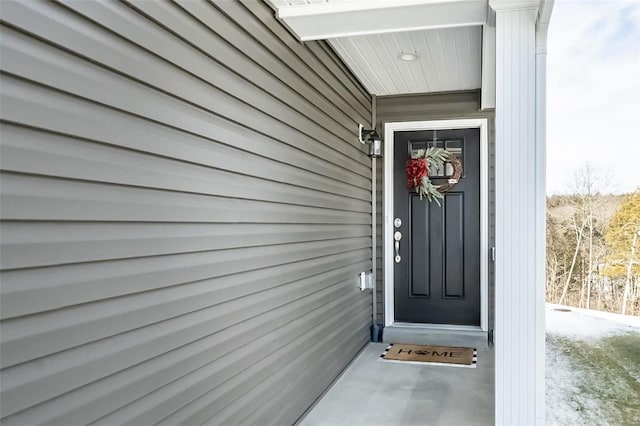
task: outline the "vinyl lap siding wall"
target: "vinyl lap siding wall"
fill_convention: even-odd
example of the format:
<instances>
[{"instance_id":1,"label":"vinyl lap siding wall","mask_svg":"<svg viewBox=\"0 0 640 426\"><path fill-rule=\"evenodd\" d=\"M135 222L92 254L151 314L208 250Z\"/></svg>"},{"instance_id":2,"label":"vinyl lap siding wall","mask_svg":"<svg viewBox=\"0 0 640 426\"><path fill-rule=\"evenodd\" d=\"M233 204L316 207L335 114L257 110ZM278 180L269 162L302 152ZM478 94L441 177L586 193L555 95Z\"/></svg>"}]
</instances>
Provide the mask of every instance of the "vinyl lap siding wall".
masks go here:
<instances>
[{"instance_id":1,"label":"vinyl lap siding wall","mask_svg":"<svg viewBox=\"0 0 640 426\"><path fill-rule=\"evenodd\" d=\"M370 295L356 288L357 273L371 268L370 161L354 137L358 122L369 122L371 100L323 43L300 44L274 19L272 10L260 2L248 2L162 1L104 2L82 1L38 2L2 1L2 154L1 397L3 425L56 424L60 425L99 424L289 424L295 421L368 341L371 316Z\"/></svg>"},{"instance_id":2,"label":"vinyl lap siding wall","mask_svg":"<svg viewBox=\"0 0 640 426\"><path fill-rule=\"evenodd\" d=\"M462 92L439 93L416 95L382 96L376 98L377 128L384 134L384 123L391 122L476 118L488 118L489 156L489 244L493 247L495 239L495 161L494 147L495 137L494 112L480 111L480 91L466 91ZM383 192L384 176L383 161L378 161L377 168L377 187L378 213L377 224L378 231L377 264L378 268L377 279L378 322L384 323L384 287L382 235L383 224L384 200ZM493 330L494 316L494 265L490 261L489 268L489 327Z\"/></svg>"}]
</instances>

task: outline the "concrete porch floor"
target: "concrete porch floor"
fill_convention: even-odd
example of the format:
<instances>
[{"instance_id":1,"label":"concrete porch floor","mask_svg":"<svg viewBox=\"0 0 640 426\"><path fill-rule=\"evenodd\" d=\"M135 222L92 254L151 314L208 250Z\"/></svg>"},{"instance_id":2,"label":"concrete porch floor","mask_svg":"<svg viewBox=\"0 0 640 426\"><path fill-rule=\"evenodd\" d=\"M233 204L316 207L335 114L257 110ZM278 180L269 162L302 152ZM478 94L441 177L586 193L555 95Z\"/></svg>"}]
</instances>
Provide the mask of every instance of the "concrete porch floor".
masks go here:
<instances>
[{"instance_id":1,"label":"concrete porch floor","mask_svg":"<svg viewBox=\"0 0 640 426\"><path fill-rule=\"evenodd\" d=\"M458 425L462 426L494 424L494 354L492 349L478 349L478 364L477 369L440 366L425 366L385 362L377 360L386 347L387 343L370 343L360 354L328 391L300 422L301 426L365 426Z\"/></svg>"}]
</instances>

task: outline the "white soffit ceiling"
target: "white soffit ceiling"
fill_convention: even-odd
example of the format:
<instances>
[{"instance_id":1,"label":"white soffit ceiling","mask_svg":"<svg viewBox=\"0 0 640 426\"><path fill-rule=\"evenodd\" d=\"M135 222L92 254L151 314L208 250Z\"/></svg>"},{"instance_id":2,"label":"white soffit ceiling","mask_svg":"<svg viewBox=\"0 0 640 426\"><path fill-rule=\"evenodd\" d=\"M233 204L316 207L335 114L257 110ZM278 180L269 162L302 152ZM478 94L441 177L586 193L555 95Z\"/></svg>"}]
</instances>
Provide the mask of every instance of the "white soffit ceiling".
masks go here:
<instances>
[{"instance_id":1,"label":"white soffit ceiling","mask_svg":"<svg viewBox=\"0 0 640 426\"><path fill-rule=\"evenodd\" d=\"M345 1L343 0L269 0L275 7L282 6L288 6L303 5L319 3L326 3L338 1Z\"/></svg>"},{"instance_id":2,"label":"white soffit ceiling","mask_svg":"<svg viewBox=\"0 0 640 426\"><path fill-rule=\"evenodd\" d=\"M487 0L269 0L277 15L301 40L327 40L348 67L372 94L385 95L450 91L477 89L481 87L482 24L487 20ZM417 52L416 61L406 62L399 59L400 52Z\"/></svg>"},{"instance_id":3,"label":"white soffit ceiling","mask_svg":"<svg viewBox=\"0 0 640 426\"><path fill-rule=\"evenodd\" d=\"M396 33L377 34L331 39L329 42L345 63L372 94L383 95L435 92L477 89L481 87L482 26L460 27ZM405 62L398 58L401 52L416 52L418 57L415 61Z\"/></svg>"}]
</instances>

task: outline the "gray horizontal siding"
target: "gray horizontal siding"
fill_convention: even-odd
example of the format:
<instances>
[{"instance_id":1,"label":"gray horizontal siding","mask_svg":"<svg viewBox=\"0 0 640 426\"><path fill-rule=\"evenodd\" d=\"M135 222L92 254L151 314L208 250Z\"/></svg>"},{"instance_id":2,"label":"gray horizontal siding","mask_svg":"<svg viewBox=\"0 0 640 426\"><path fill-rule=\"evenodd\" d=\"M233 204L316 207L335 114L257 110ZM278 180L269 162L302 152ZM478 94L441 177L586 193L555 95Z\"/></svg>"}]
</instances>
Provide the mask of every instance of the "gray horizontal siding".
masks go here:
<instances>
[{"instance_id":1,"label":"gray horizontal siding","mask_svg":"<svg viewBox=\"0 0 640 426\"><path fill-rule=\"evenodd\" d=\"M58 2L3 1L1 30L1 188L0 399L3 425L56 424L292 424L304 412L367 342L371 313L370 296L357 290L357 273L371 268L371 162L354 136L358 123L371 119L371 98L324 43L299 43L275 20L272 10L259 1L104 2L63 0Z\"/></svg>"},{"instance_id":2,"label":"gray horizontal siding","mask_svg":"<svg viewBox=\"0 0 640 426\"><path fill-rule=\"evenodd\" d=\"M488 118L489 148L489 245L494 246L495 226L495 191L495 166L494 145L495 141L494 118L493 111L480 111L480 91L474 91L392 96L376 96L377 128L384 132L384 123L391 122L475 118ZM384 178L384 170L381 163L377 171L377 198L380 203L378 207L378 245L377 249L378 261L377 293L378 297L378 321L384 323L384 280L383 243L382 232L383 228ZM489 327L493 329L494 311L494 279L493 263L489 263Z\"/></svg>"}]
</instances>

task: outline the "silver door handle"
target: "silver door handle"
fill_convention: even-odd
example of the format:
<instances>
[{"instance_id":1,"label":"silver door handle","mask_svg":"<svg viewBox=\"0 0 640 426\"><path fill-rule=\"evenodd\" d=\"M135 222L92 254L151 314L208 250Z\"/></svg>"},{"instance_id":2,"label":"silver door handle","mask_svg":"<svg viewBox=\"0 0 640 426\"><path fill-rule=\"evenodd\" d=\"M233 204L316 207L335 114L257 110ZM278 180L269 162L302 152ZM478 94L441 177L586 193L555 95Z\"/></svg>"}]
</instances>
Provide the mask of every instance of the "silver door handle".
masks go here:
<instances>
[{"instance_id":1,"label":"silver door handle","mask_svg":"<svg viewBox=\"0 0 640 426\"><path fill-rule=\"evenodd\" d=\"M402 235L400 231L396 231L394 234L395 257L395 262L400 264L401 258L401 257L399 253L400 241L402 237Z\"/></svg>"}]
</instances>

